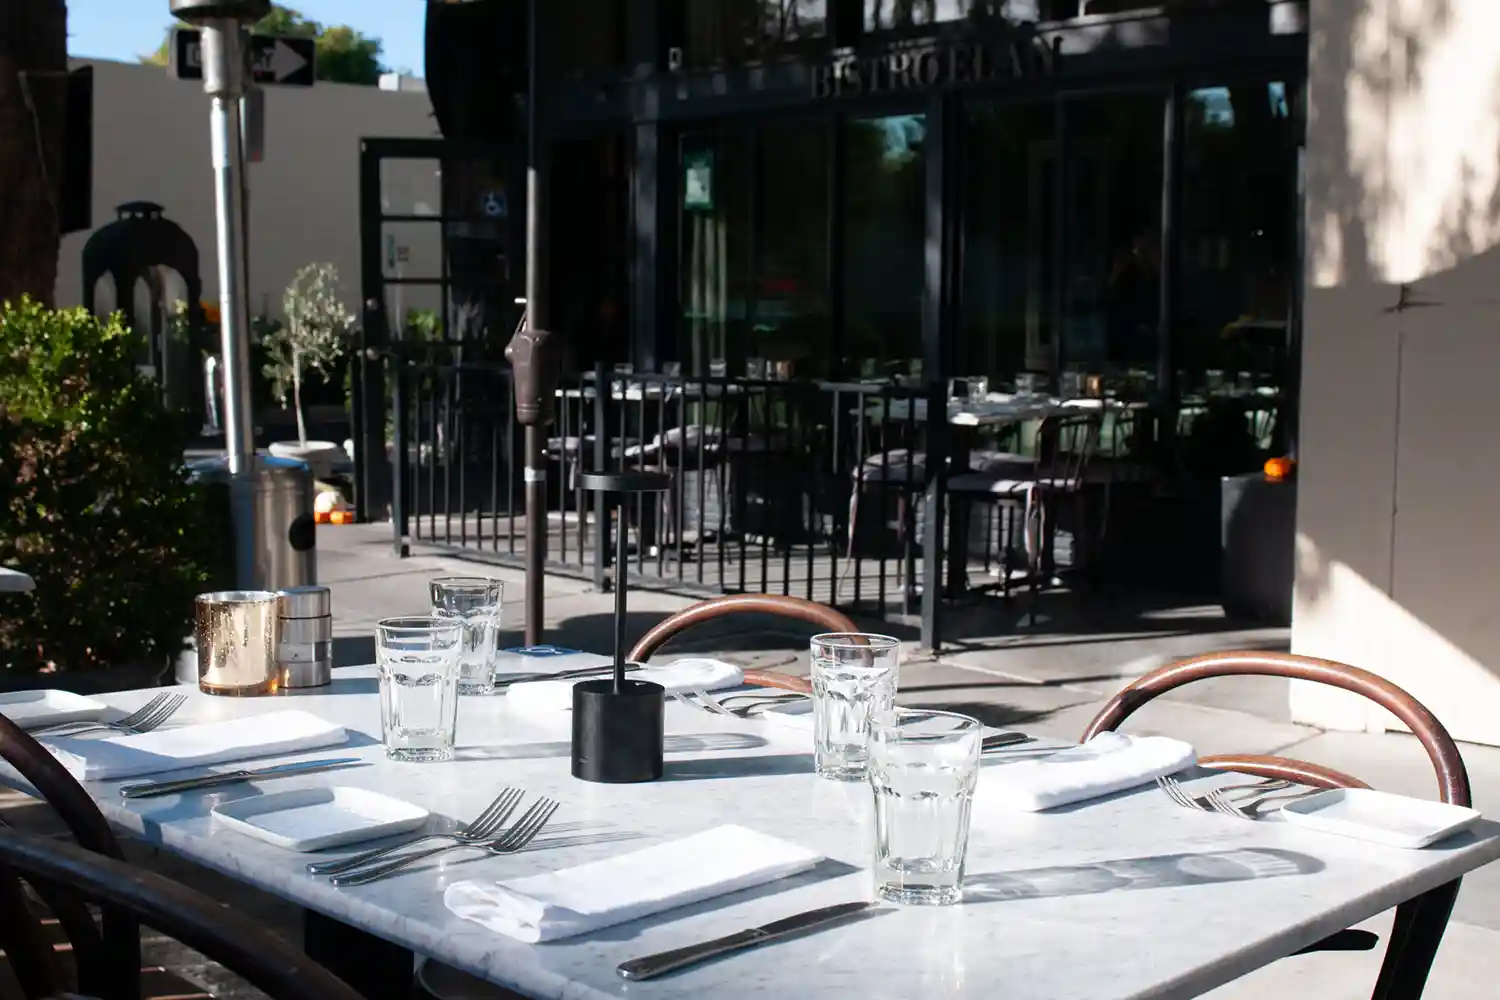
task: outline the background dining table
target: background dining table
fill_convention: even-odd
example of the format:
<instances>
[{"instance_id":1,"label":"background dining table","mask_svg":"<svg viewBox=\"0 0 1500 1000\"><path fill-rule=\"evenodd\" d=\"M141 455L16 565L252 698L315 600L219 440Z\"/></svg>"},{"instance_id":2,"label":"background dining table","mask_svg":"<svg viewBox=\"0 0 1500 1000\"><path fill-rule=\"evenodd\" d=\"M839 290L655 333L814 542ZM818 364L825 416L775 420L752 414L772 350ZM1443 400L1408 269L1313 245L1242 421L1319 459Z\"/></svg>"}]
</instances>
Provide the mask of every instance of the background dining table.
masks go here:
<instances>
[{"instance_id":1,"label":"background dining table","mask_svg":"<svg viewBox=\"0 0 1500 1000\"><path fill-rule=\"evenodd\" d=\"M569 775L569 713L523 713L501 696L461 698L456 759L432 765L388 762L380 742L376 671L359 667L339 670L331 687L283 696L235 699L192 694L171 725L231 719L295 707L347 728L349 744L261 762L354 756L363 766L156 798L123 800L116 780L85 784L107 818L129 834L303 907L307 951L373 1000L411 996L413 952L434 958L532 998L858 995L864 1000L1003 996L1009 1000L1168 998L1197 996L1500 857L1500 825L1488 821L1425 850L1399 850L1316 832L1271 818L1253 822L1179 808L1153 786L1041 813L1006 810L985 794L986 778L1012 761L1046 752L1047 742L985 760L974 805L964 902L952 907L881 907L854 922L701 965L649 983L627 983L615 973L618 963L871 894L872 796L867 785L820 780L812 773L810 733L784 724L725 718L671 703L666 714L666 777L648 785L589 785ZM694 834L727 822L814 849L828 859L811 872L575 938L539 945L524 944L460 919L443 906L443 889L460 879L506 880L599 860ZM447 829L473 818L504 786L559 800L563 806L529 850L501 858L458 850L377 883L340 889L304 870L315 855L294 853L216 825L209 811L221 803L292 789L335 785L370 789L429 809ZM577 654L511 659L501 671L560 670L606 662L604 657ZM1184 776L1193 795L1235 777L1199 770ZM133 709L156 693L146 690L103 696L116 709ZM0 781L27 790L16 774L0 765Z\"/></svg>"}]
</instances>

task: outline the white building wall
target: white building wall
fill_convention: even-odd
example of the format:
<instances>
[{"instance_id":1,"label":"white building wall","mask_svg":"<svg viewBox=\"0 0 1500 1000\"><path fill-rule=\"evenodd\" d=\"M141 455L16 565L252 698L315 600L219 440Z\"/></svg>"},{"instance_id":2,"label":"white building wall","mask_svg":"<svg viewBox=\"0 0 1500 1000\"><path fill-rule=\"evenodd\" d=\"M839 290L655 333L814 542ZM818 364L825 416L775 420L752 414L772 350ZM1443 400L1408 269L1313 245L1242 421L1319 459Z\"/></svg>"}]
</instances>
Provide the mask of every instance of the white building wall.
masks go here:
<instances>
[{"instance_id":1,"label":"white building wall","mask_svg":"<svg viewBox=\"0 0 1500 1000\"><path fill-rule=\"evenodd\" d=\"M1500 4L1493 0L1312 0L1307 180L1308 264L1299 479L1297 586L1293 628L1293 651L1337 659L1381 673L1417 696L1458 738L1500 745L1500 292ZM1299 683L1291 695L1295 719L1332 728L1380 729L1394 721L1357 698Z\"/></svg>"},{"instance_id":2,"label":"white building wall","mask_svg":"<svg viewBox=\"0 0 1500 1000\"><path fill-rule=\"evenodd\" d=\"M358 179L361 138L371 137L429 137L437 134L427 94L320 82L311 88L266 87L266 159L250 166L250 310L279 314L282 292L300 266L313 262L331 262L338 268L347 304L358 313L360 268ZM177 81L159 67L89 60L94 69L94 143L93 222L100 227L116 218L116 206L127 201L152 201L164 206L166 216L187 230L198 246L205 299L218 300L213 184L209 142L209 101L200 83ZM90 232L66 236L60 254L57 304L73 306L82 302L81 252ZM387 166L387 178L400 189L413 186L402 171L434 175L434 164L418 162ZM436 275L437 261L412 260L413 269ZM413 247L412 256L438 252L435 236L430 247ZM415 184L433 192L426 200L435 200L436 182ZM436 215L437 204L424 209Z\"/></svg>"}]
</instances>

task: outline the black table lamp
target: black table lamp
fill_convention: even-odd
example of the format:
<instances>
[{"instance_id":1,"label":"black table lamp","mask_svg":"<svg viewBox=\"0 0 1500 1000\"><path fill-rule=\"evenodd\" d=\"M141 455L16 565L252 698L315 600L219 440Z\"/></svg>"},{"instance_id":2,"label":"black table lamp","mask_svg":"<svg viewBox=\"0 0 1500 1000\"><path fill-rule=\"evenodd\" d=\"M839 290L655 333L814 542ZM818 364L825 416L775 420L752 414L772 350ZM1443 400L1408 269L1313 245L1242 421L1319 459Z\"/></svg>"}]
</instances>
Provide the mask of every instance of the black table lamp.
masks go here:
<instances>
[{"instance_id":1,"label":"black table lamp","mask_svg":"<svg viewBox=\"0 0 1500 1000\"><path fill-rule=\"evenodd\" d=\"M611 678L580 682L573 687L571 760L573 776L582 780L605 783L628 783L657 780L663 775L664 721L664 686L651 682L625 678L625 659L627 550L626 499L629 494L658 493L669 488L671 480L666 474L640 471L583 474L580 481L584 490L607 493L619 512L616 529L614 674Z\"/></svg>"}]
</instances>

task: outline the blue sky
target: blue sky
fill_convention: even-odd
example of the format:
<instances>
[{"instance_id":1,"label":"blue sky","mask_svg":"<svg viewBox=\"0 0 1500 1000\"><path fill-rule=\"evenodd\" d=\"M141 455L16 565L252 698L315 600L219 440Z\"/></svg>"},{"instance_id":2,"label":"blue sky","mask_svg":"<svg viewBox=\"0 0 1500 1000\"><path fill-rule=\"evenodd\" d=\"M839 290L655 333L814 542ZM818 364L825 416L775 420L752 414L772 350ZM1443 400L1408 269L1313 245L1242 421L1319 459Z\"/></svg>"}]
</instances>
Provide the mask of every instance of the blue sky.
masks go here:
<instances>
[{"instance_id":1,"label":"blue sky","mask_svg":"<svg viewBox=\"0 0 1500 1000\"><path fill-rule=\"evenodd\" d=\"M172 22L168 0L67 0L69 29L69 51L72 56L131 61L158 48L167 26ZM323 24L346 24L368 36L379 38L383 44L383 60L386 65L422 75L425 4L424 0L291 0L285 5Z\"/></svg>"}]
</instances>

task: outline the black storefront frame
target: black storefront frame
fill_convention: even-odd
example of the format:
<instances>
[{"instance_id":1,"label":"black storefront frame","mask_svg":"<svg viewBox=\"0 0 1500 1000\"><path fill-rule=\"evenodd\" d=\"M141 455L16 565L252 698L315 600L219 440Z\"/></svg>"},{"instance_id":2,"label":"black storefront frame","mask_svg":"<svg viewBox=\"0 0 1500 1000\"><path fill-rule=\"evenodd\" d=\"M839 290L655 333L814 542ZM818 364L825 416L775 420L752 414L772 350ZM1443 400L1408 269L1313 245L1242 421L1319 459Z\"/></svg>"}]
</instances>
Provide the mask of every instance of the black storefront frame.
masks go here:
<instances>
[{"instance_id":1,"label":"black storefront frame","mask_svg":"<svg viewBox=\"0 0 1500 1000\"><path fill-rule=\"evenodd\" d=\"M1181 285L1180 236L1185 96L1196 88L1219 87L1247 78L1262 84L1281 81L1304 144L1307 46L1305 0L1269 0L1263 5L1247 2L1201 11L1159 11L1037 29L1061 60L1053 72L890 95L814 98L806 84L835 51L821 56L697 74L664 73L672 34L662 23L667 0L634 0L648 15L631 54L638 66L657 71L604 81L558 102L554 135L595 133L626 120L634 130L631 227L633 295L630 325L634 358L653 367L669 337L675 350L682 317L680 266L681 137L687 133L787 119L820 118L828 129L829 238L826 245L831 342L842 343L845 325L843 176L847 158L844 121L920 111L928 117L924 152L927 202L922 317L923 354L929 404L939 408L952 366L961 307L964 192L959 155L964 110L973 102L1054 105L1059 163L1067 167L1067 107L1074 102L1129 93L1157 93L1163 97L1161 260L1157 400L1175 407ZM1282 402L1295 429L1301 317L1301 176L1292 186L1293 264L1289 277L1287 346L1288 368ZM924 547L922 621L924 645L939 646L937 607L943 574L933 546ZM948 23L923 36L936 45L974 43L1008 45L1027 34ZM1099 45L1085 37L1105 23L1134 30L1128 45ZM911 45L914 39L857 39L854 51L861 56ZM936 426L929 445L931 467L942 470L947 428ZM927 503L927 539L941 536L944 503ZM1066 273L1066 241L1054 238L1058 276ZM929 501L940 501L946 488L939 474L929 485ZM1066 205L1059 205L1050 223L1063 237ZM1068 190L1060 175L1055 186L1060 202ZM1074 55L1081 37L1086 54ZM1295 433L1285 446L1295 453Z\"/></svg>"}]
</instances>

